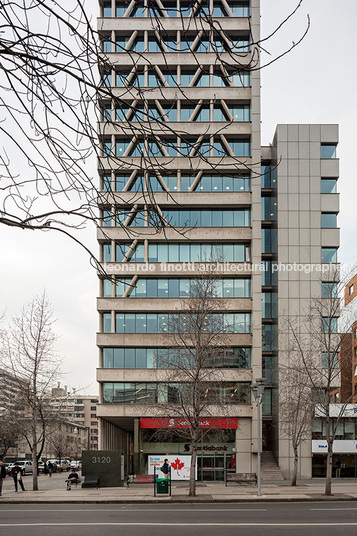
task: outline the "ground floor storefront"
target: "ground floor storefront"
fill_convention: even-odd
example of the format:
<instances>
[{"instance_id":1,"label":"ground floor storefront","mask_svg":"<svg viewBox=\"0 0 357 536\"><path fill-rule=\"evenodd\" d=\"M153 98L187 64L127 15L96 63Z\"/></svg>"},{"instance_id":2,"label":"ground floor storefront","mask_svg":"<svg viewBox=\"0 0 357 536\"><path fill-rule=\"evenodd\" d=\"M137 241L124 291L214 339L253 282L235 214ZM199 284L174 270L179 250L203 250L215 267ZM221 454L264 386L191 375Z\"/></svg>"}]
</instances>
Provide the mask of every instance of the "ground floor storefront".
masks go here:
<instances>
[{"instance_id":1,"label":"ground floor storefront","mask_svg":"<svg viewBox=\"0 0 357 536\"><path fill-rule=\"evenodd\" d=\"M197 481L223 481L225 471L236 472L236 444L238 424L238 418L222 419L211 419L202 422L201 439L197 445L196 477ZM184 423L174 422L163 423L157 419L140 419L140 468L145 473L150 471L150 465L157 457L161 460L162 456L168 456L173 463L173 468L178 464L189 464L191 459L192 447L190 436ZM166 430L162 428L163 424L167 425Z\"/></svg>"},{"instance_id":2,"label":"ground floor storefront","mask_svg":"<svg viewBox=\"0 0 357 536\"><path fill-rule=\"evenodd\" d=\"M333 454L332 474L332 478L357 478L357 454L339 454ZM327 454L313 454L312 463L312 477L325 477L326 475Z\"/></svg>"}]
</instances>

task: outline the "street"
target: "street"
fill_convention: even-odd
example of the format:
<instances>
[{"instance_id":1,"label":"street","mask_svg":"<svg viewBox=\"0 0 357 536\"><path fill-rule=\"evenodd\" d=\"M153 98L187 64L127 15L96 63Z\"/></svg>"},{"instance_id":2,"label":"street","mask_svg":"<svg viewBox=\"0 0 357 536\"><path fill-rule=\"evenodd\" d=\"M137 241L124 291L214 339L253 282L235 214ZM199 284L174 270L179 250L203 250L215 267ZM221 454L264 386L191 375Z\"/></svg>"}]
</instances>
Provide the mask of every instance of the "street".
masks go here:
<instances>
[{"instance_id":1,"label":"street","mask_svg":"<svg viewBox=\"0 0 357 536\"><path fill-rule=\"evenodd\" d=\"M38 504L0 504L0 533L8 536L17 535L55 536L59 535L94 536L108 536L114 534L133 536L153 536L169 534L171 536L202 535L237 535L248 534L253 536L274 535L304 536L355 535L357 528L357 503L340 502L313 502L309 503L271 503L247 504L241 503L225 505L216 503L201 505L197 504L143 505L88 505L82 504L74 505L52 504L48 505Z\"/></svg>"}]
</instances>

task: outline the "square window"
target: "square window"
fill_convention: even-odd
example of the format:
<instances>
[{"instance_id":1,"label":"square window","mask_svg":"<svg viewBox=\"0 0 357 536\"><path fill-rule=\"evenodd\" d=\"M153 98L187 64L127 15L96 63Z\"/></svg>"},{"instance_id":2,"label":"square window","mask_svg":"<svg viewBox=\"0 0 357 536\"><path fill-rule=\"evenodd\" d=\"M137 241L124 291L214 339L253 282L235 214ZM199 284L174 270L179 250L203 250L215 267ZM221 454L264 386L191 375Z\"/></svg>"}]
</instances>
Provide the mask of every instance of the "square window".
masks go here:
<instances>
[{"instance_id":1,"label":"square window","mask_svg":"<svg viewBox=\"0 0 357 536\"><path fill-rule=\"evenodd\" d=\"M335 159L336 157L336 144L321 144L321 159Z\"/></svg>"},{"instance_id":2,"label":"square window","mask_svg":"<svg viewBox=\"0 0 357 536\"><path fill-rule=\"evenodd\" d=\"M335 213L322 213L321 216L321 228L336 228L337 226L337 214Z\"/></svg>"},{"instance_id":3,"label":"square window","mask_svg":"<svg viewBox=\"0 0 357 536\"><path fill-rule=\"evenodd\" d=\"M325 193L328 194L332 193L336 193L337 189L337 179L335 178L321 178L321 193Z\"/></svg>"},{"instance_id":4,"label":"square window","mask_svg":"<svg viewBox=\"0 0 357 536\"><path fill-rule=\"evenodd\" d=\"M322 289L321 296L323 298L331 298L329 299L337 298L338 294L338 287L337 283L333 282L322 282L322 284L321 291Z\"/></svg>"},{"instance_id":5,"label":"square window","mask_svg":"<svg viewBox=\"0 0 357 536\"><path fill-rule=\"evenodd\" d=\"M322 320L322 327L323 333L338 333L338 318L336 317L323 317Z\"/></svg>"},{"instance_id":6,"label":"square window","mask_svg":"<svg viewBox=\"0 0 357 536\"><path fill-rule=\"evenodd\" d=\"M321 248L321 262L324 263L337 263L337 249L339 248L323 248L325 247Z\"/></svg>"}]
</instances>

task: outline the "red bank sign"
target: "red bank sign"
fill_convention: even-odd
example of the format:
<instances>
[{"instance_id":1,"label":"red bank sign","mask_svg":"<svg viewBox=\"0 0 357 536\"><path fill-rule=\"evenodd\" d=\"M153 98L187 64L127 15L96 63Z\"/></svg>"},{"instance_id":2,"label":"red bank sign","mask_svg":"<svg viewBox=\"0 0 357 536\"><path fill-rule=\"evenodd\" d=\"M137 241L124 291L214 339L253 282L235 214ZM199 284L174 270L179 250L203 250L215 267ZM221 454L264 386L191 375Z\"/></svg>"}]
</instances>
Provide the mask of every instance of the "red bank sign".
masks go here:
<instances>
[{"instance_id":1,"label":"red bank sign","mask_svg":"<svg viewBox=\"0 0 357 536\"><path fill-rule=\"evenodd\" d=\"M189 428L189 421L183 418L140 418L140 428L145 429L151 429L184 428ZM199 428L222 429L238 429L238 418L201 418L199 421Z\"/></svg>"}]
</instances>

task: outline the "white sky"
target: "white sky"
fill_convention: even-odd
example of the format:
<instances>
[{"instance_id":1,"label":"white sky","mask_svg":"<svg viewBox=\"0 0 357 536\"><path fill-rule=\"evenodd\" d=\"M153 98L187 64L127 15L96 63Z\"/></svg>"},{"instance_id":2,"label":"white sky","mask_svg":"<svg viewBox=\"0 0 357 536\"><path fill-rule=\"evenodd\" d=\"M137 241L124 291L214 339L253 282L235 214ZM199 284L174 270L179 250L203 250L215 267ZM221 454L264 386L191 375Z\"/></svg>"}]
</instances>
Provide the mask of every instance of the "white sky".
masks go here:
<instances>
[{"instance_id":1,"label":"white sky","mask_svg":"<svg viewBox=\"0 0 357 536\"><path fill-rule=\"evenodd\" d=\"M303 43L287 56L262 72L262 145L271 143L276 124L287 123L338 123L340 127L340 142L337 155L341 159L339 189L341 196L341 213L338 221L341 228L340 262L352 265L357 262L356 230L357 226L357 185L354 160L357 113L356 105L357 69L355 58L357 31L357 0L304 0L299 13L287 27L267 47L270 52L281 51L299 38L306 25L306 13L311 15L311 28ZM0 226L1 247L0 268L0 311L6 310L5 323L27 302L45 289L54 308L54 314L57 319L56 330L59 335L58 350L65 360L63 369L66 374L61 381L63 385L83 389L89 394L96 394L95 370L97 366L98 354L95 343L98 320L96 310L96 298L98 294L98 284L95 270L90 265L86 253L68 239L53 233L39 233L10 229ZM297 0L262 0L262 37L272 30L297 4ZM91 228L83 232L86 241L96 251L95 230ZM96 0L90 0L89 4L96 5Z\"/></svg>"}]
</instances>

